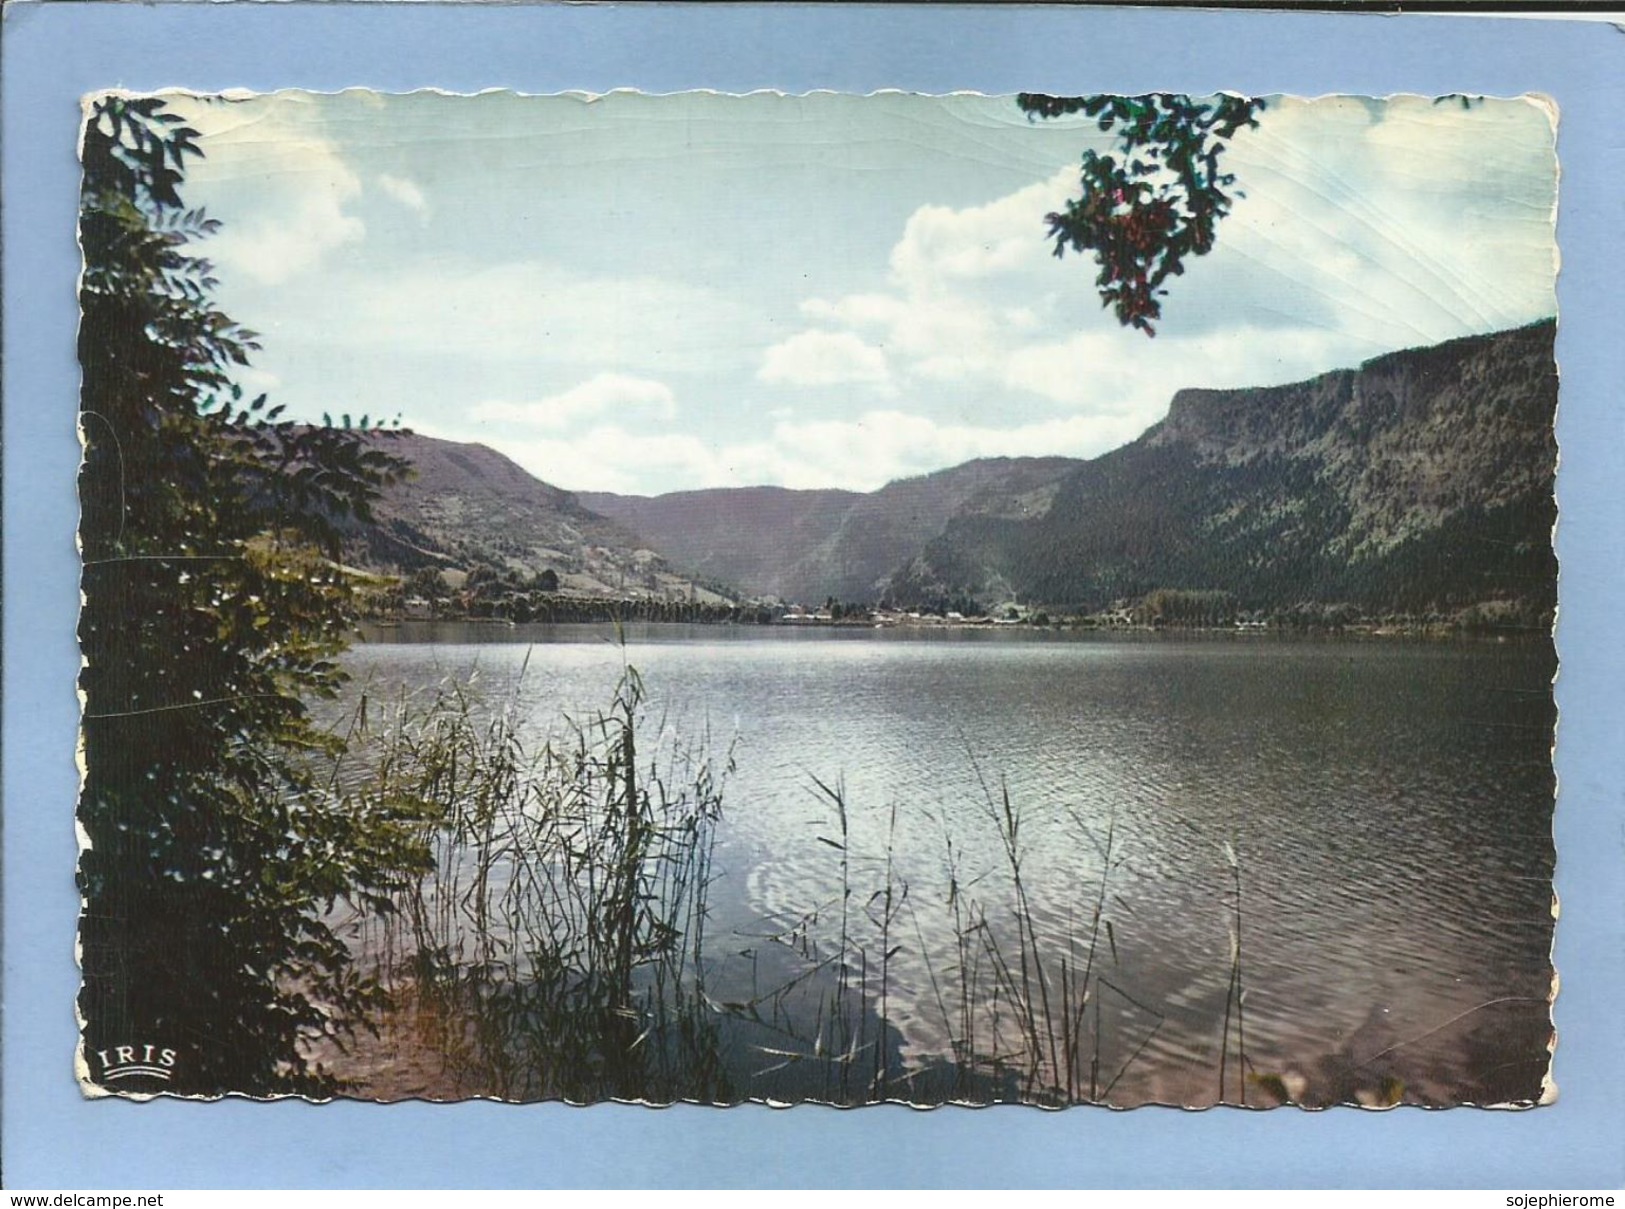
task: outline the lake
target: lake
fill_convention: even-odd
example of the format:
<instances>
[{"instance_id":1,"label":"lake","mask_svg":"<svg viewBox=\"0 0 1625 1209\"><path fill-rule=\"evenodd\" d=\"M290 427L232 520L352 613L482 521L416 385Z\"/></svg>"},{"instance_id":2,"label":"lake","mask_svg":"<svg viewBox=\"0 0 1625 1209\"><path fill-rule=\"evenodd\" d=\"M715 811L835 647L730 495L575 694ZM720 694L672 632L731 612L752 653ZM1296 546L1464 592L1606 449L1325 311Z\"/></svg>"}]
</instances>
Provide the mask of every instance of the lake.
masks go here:
<instances>
[{"instance_id":1,"label":"lake","mask_svg":"<svg viewBox=\"0 0 1625 1209\"><path fill-rule=\"evenodd\" d=\"M845 855L850 929L877 933L867 951L881 953L874 890L894 885L884 1011L902 1061L913 1068L953 1058L958 1017L950 990L973 961L996 989L989 945L967 955L964 911L979 910L1006 959L1026 942L1047 962L1043 991L1057 999L1086 965L1097 981L1071 1026L1088 1030L1094 1092L1113 1103L1209 1104L1223 1098L1268 1104L1272 1088L1307 1101L1509 1102L1538 1098L1547 1060L1552 931L1554 654L1550 643L1284 638L1266 635L1067 634L1027 631L631 626L619 646L610 627L410 624L373 632L347 656L352 690L376 698L472 677L487 701L513 701L539 737L606 707L627 664L642 674L652 726L731 754L712 892L712 947L724 991L785 974L797 955L771 937L793 931L803 954L834 944ZM1024 935L999 819L1018 818ZM834 805L819 784L842 792L850 835L842 853ZM1022 975L1011 958L1006 990Z\"/></svg>"}]
</instances>

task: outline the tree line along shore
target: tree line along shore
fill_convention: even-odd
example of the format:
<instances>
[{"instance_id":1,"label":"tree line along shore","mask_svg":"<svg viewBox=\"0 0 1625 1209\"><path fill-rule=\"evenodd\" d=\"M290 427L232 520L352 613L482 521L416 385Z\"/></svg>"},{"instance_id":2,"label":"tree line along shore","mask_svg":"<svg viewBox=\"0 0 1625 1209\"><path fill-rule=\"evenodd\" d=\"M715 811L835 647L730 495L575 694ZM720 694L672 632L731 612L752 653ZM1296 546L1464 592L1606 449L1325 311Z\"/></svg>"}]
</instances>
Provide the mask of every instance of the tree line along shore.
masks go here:
<instances>
[{"instance_id":1,"label":"tree line along shore","mask_svg":"<svg viewBox=\"0 0 1625 1209\"><path fill-rule=\"evenodd\" d=\"M1159 589L1094 610L1015 603L987 604L965 596L918 603L842 601L830 596L818 605L772 599L732 600L713 591L692 591L687 597L642 595L603 596L560 589L557 575L547 571L534 575L486 570L445 574L429 567L406 577L374 576L361 611L365 620L386 626L404 621L483 621L513 624L618 622L856 628L1006 628L1088 630L1320 631L1377 635L1431 633L1549 633L1553 618L1518 601L1492 600L1449 611L1412 612L1368 610L1347 602L1302 602L1285 605L1247 607L1229 592Z\"/></svg>"}]
</instances>

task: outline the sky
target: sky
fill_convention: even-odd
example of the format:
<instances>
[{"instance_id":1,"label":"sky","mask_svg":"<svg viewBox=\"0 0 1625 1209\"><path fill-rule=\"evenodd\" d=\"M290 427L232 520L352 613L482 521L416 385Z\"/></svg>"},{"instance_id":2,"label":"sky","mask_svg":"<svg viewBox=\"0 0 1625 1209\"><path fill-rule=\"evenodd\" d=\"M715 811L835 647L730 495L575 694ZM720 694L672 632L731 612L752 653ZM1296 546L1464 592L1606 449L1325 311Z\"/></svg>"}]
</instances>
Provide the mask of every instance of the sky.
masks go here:
<instances>
[{"instance_id":1,"label":"sky","mask_svg":"<svg viewBox=\"0 0 1625 1209\"><path fill-rule=\"evenodd\" d=\"M1257 128L1237 135L1225 155L1242 196L1220 226L1216 248L1172 281L1156 339L1121 328L1096 295L1092 260L1053 257L1044 216L1075 194L1080 154L1107 141L1087 118L1029 122L1011 97L811 94L392 95L355 91L329 95L288 92L225 101L170 97L201 135L204 159L190 161L182 196L223 223L198 249L217 265L221 309L261 334L264 349L239 381L302 419L345 413L390 419L430 436L487 444L557 487L638 494L755 484L863 490L986 455L1100 455L1159 421L1178 388L1279 385L1401 349L1524 324L1555 313L1556 115L1545 102L1270 98Z\"/></svg>"}]
</instances>

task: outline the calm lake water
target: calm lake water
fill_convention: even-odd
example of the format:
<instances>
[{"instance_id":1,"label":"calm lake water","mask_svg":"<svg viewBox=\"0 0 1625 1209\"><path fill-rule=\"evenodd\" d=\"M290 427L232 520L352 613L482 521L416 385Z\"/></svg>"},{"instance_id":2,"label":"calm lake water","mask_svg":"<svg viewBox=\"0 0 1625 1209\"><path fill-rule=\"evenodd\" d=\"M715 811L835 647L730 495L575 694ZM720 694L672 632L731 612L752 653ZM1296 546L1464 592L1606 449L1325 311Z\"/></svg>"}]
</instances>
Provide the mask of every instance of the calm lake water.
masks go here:
<instances>
[{"instance_id":1,"label":"calm lake water","mask_svg":"<svg viewBox=\"0 0 1625 1209\"><path fill-rule=\"evenodd\" d=\"M815 783L845 787L856 905L882 884L887 850L909 900L895 927L886 1012L909 1062L927 1063L951 1051L942 995L958 962L948 896L950 840L962 894L1002 920L1012 891L989 807L1007 795L1021 816L1022 872L1041 944L1077 963L1088 943L1103 876L1110 939L1096 938L1104 1064L1118 1078L1112 1102L1213 1103L1234 967L1235 877L1241 886L1240 960L1246 1056L1252 1073L1302 1080L1340 1099L1397 1079L1408 1098L1447 1103L1533 1099L1545 1070L1552 921L1552 650L1549 644L1276 639L1263 636L1084 636L998 631L893 632L661 626L628 629L623 649L605 626L408 625L375 633L347 657L355 683L376 697L474 675L490 700L516 700L541 735L606 707L626 663L642 673L654 724L733 753L713 893L713 950L732 962L724 979L748 980L764 934L818 913L809 930L830 942L841 880L834 811Z\"/></svg>"}]
</instances>

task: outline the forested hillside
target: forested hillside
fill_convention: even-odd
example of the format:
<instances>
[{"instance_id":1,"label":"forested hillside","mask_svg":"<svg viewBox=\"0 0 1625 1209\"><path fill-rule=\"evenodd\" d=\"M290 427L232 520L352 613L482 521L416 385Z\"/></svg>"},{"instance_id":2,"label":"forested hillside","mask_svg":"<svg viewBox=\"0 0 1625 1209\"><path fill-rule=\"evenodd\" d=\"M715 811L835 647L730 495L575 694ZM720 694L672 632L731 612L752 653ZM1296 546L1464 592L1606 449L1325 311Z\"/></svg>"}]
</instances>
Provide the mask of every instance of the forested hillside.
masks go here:
<instances>
[{"instance_id":1,"label":"forested hillside","mask_svg":"<svg viewBox=\"0 0 1625 1209\"><path fill-rule=\"evenodd\" d=\"M1537 623L1555 607L1556 572L1553 552L1556 376L1552 321L1521 329L1383 356L1360 367L1281 387L1225 391L1189 390L1176 395L1167 418L1129 445L1086 463L1066 478L1045 515L1028 520L960 514L892 579L893 594L902 601L1002 591L1066 609L1094 610L1159 589L1229 592L1241 607L1279 610L1307 604L1350 604L1368 612L1455 613L1471 605Z\"/></svg>"}]
</instances>

